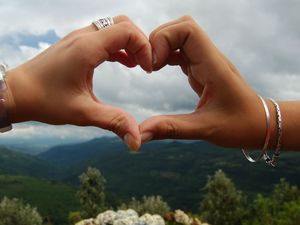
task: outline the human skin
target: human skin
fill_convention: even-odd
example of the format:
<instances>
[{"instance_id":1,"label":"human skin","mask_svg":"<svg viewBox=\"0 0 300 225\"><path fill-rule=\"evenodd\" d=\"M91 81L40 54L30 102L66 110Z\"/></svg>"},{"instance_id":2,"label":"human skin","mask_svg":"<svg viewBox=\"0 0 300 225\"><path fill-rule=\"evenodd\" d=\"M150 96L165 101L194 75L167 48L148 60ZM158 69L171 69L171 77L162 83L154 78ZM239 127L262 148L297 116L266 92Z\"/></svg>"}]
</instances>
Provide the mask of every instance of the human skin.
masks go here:
<instances>
[{"instance_id":1,"label":"human skin","mask_svg":"<svg viewBox=\"0 0 300 225\"><path fill-rule=\"evenodd\" d=\"M256 93L244 80L233 64L219 51L200 26L190 16L185 16L181 18L162 25L153 31L149 38L153 50L154 68L155 71L160 69L166 65L176 65L181 66L182 71L186 74L191 87L197 94L200 98L199 102L195 103L196 107L194 111L188 114L180 115L165 115L157 116L147 119L140 124L140 130L142 137L142 143L157 139L192 139L194 140L203 139L221 146L228 147L257 149L263 147L266 135L266 120L263 105ZM300 139L298 134L300 130L300 101L292 102L279 102L282 114L283 125L282 148L289 150L300 150ZM276 114L275 109L271 102L267 100L267 104L270 111L271 129L272 131L269 148L274 149L277 141L276 122Z\"/></svg>"},{"instance_id":2,"label":"human skin","mask_svg":"<svg viewBox=\"0 0 300 225\"><path fill-rule=\"evenodd\" d=\"M142 31L135 26L126 16L119 16L114 18L115 25L99 30L93 25L74 31L31 60L18 67L7 72L6 81L9 92L9 101L8 109L11 123L16 123L26 121L38 121L50 124L60 125L63 124L72 124L82 126L95 126L101 128L110 130L114 132L123 139L130 149L138 149L141 143L141 139L137 123L134 118L130 114L119 108L108 105L96 98L93 92L93 77L94 69L100 64L106 61L117 61L129 67L133 67L139 65L146 71L152 71L152 55L151 46L147 38Z\"/></svg>"},{"instance_id":3,"label":"human skin","mask_svg":"<svg viewBox=\"0 0 300 225\"><path fill-rule=\"evenodd\" d=\"M74 31L35 58L12 70L8 71L6 79L9 92L9 103L8 107L11 122L36 121L52 124L72 124L82 126L94 126L113 131L127 143L130 149L137 150L141 144L151 140L160 139L202 139L226 147L262 148L266 134L265 117L263 106L256 94L243 79L239 72L229 60L219 51L199 25L190 17L186 16L163 25L152 32L149 39L125 16L114 17L115 25L99 31L93 25ZM139 125L131 115L119 108L108 105L95 97L92 87L93 74L95 67L106 61L117 61L129 67L139 65L146 71L158 70L167 65L179 65L187 76L193 90L201 97L194 112L183 115L163 115L150 118ZM300 150L300 139L297 131L300 131L300 102L278 102L281 108L283 120L283 132L282 143L284 149L293 150ZM274 149L276 145L276 122L275 109L271 102L267 101L271 116L271 127L272 133L269 147Z\"/></svg>"}]
</instances>

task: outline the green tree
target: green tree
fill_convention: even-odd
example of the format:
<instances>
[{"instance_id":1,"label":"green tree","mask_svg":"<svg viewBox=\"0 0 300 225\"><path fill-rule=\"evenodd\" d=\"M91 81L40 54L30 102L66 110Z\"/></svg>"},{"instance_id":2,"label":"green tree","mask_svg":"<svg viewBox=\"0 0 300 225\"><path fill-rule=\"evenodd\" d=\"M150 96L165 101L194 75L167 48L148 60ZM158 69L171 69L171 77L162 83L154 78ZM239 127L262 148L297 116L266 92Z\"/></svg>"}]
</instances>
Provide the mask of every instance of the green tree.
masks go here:
<instances>
[{"instance_id":1,"label":"green tree","mask_svg":"<svg viewBox=\"0 0 300 225\"><path fill-rule=\"evenodd\" d=\"M243 225L280 225L295 225L299 224L300 218L300 192L297 186L292 185L282 178L278 184L276 184L270 197L263 197L260 193L251 205L249 210L248 219L244 221Z\"/></svg>"},{"instance_id":2,"label":"green tree","mask_svg":"<svg viewBox=\"0 0 300 225\"><path fill-rule=\"evenodd\" d=\"M99 170L98 169L89 167L86 172L79 176L80 184L79 191L78 189L77 195L79 198L81 206L81 213L83 218L87 218L94 217L105 209L105 185L106 181Z\"/></svg>"},{"instance_id":3,"label":"green tree","mask_svg":"<svg viewBox=\"0 0 300 225\"><path fill-rule=\"evenodd\" d=\"M247 218L243 223L243 225L274 225L273 220L272 213L273 203L272 199L268 198L265 197L260 194L259 193L251 205L249 210L248 213Z\"/></svg>"},{"instance_id":4,"label":"green tree","mask_svg":"<svg viewBox=\"0 0 300 225\"><path fill-rule=\"evenodd\" d=\"M13 199L9 199L5 197L1 200L0 205L0 225L41 225L42 223L42 219L41 217L35 208L32 208L29 204L25 204L21 201L15 198Z\"/></svg>"},{"instance_id":5,"label":"green tree","mask_svg":"<svg viewBox=\"0 0 300 225\"><path fill-rule=\"evenodd\" d=\"M300 199L300 192L297 186L293 185L292 185L283 178L281 178L279 184L276 184L272 193L272 195L271 197L274 202L276 207L279 207L278 211L279 210L282 208L285 203L295 201L299 201Z\"/></svg>"},{"instance_id":6,"label":"green tree","mask_svg":"<svg viewBox=\"0 0 300 225\"><path fill-rule=\"evenodd\" d=\"M283 206L282 210L279 212L278 213L274 220L274 224L279 225L299 225L300 217L300 201L290 201L292 202L285 203Z\"/></svg>"},{"instance_id":7,"label":"green tree","mask_svg":"<svg viewBox=\"0 0 300 225\"><path fill-rule=\"evenodd\" d=\"M68 218L69 224L72 225L73 225L82 220L81 213L78 211L74 212L70 212Z\"/></svg>"},{"instance_id":8,"label":"green tree","mask_svg":"<svg viewBox=\"0 0 300 225\"><path fill-rule=\"evenodd\" d=\"M201 217L210 223L214 225L232 225L241 224L244 217L246 213L245 204L245 198L241 192L237 190L233 182L227 177L223 171L219 170L213 176L209 176L205 188L206 193L200 206L201 213Z\"/></svg>"},{"instance_id":9,"label":"green tree","mask_svg":"<svg viewBox=\"0 0 300 225\"><path fill-rule=\"evenodd\" d=\"M161 196L150 196L148 197L144 196L141 201L137 200L134 198L127 204L123 204L118 208L121 209L132 209L139 213L139 215L142 215L146 213L154 214L158 214L163 216L168 212L170 212L170 208L167 202L164 201Z\"/></svg>"}]
</instances>

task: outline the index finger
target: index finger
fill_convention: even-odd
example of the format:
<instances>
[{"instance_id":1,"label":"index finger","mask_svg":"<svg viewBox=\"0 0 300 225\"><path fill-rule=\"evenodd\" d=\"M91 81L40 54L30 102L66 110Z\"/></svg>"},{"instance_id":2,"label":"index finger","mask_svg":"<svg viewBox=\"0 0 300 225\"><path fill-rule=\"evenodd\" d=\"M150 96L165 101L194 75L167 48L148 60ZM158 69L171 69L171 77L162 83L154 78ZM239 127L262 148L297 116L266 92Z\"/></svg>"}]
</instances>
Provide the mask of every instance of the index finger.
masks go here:
<instances>
[{"instance_id":1,"label":"index finger","mask_svg":"<svg viewBox=\"0 0 300 225\"><path fill-rule=\"evenodd\" d=\"M100 55L105 54L105 60L109 59L109 56L123 49L131 53L138 64L146 71L152 71L152 52L150 43L146 36L139 30L129 21L123 21L118 23L106 28L107 29L102 29L96 32L91 33L91 38L98 48L103 51Z\"/></svg>"},{"instance_id":2,"label":"index finger","mask_svg":"<svg viewBox=\"0 0 300 225\"><path fill-rule=\"evenodd\" d=\"M162 66L167 60L171 53L179 49L181 49L184 53L190 64L194 64L201 63L204 58L210 57L216 54L216 48L213 43L209 38L207 34L201 28L190 16L185 16L181 18L162 25L152 32L150 36L150 42L155 53L156 62L154 67L158 68Z\"/></svg>"}]
</instances>

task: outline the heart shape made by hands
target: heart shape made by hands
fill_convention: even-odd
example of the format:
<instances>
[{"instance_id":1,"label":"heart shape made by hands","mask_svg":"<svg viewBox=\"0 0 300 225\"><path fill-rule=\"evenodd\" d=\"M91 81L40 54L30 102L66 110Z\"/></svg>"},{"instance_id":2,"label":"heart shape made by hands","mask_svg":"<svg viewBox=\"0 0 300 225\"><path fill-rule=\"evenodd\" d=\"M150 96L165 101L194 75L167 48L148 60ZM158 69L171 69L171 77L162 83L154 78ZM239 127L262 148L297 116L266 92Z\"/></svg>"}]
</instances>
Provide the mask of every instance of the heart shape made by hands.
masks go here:
<instances>
[{"instance_id":1,"label":"heart shape made by hands","mask_svg":"<svg viewBox=\"0 0 300 225\"><path fill-rule=\"evenodd\" d=\"M264 135L264 112L256 93L248 86L232 63L220 52L199 25L190 17L186 16L160 26L151 33L148 39L141 30L126 17L120 16L115 18L115 25L96 31L94 25L74 31L33 59L18 67L8 72L6 80L9 87L10 117L12 122L39 121L51 124L71 124L83 126L95 126L113 131L123 139L131 149L137 150L141 144L151 140L172 138L181 139L204 139L223 146L253 148L260 146ZM96 98L93 92L93 80L94 68L106 61L117 61L129 67L139 65L146 71L158 71L166 65L178 65L187 76L191 87L200 98L195 111L188 114L176 115L162 115L149 118L139 125L131 115L120 108L104 104L101 100Z\"/></svg>"},{"instance_id":2,"label":"heart shape made by hands","mask_svg":"<svg viewBox=\"0 0 300 225\"><path fill-rule=\"evenodd\" d=\"M245 82L239 72L235 67L216 47L205 32L202 29L191 17L186 16L162 25L153 31L150 35L149 40L152 50L152 57L153 61L152 68L155 71L159 70L166 65L180 66L184 74L186 74L191 87L200 98L194 111L188 114L176 115L162 115L149 118L142 122L139 126L139 133L141 136L141 144L156 139L204 139L219 145L227 147L242 147L255 148L259 147L264 136L264 113L259 100L256 94ZM125 135L124 139L126 143L134 149L138 148L140 144L137 133L130 137ZM129 58L135 59L127 61L127 66L130 67L130 63L135 62L143 67L144 57L137 58L135 54L129 53ZM126 60L121 57L122 60L115 60L121 62L126 65ZM251 127L252 132L250 136L248 127Z\"/></svg>"}]
</instances>

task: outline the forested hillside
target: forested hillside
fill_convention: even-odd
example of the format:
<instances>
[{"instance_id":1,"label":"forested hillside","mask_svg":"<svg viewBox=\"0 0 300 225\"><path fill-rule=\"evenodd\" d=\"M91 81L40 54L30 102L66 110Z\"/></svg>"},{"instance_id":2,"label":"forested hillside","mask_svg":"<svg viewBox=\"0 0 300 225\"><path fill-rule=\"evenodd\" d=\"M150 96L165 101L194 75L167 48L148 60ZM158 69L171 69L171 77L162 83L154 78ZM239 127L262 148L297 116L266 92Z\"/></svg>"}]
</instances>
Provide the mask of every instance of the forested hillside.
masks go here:
<instances>
[{"instance_id":1,"label":"forested hillside","mask_svg":"<svg viewBox=\"0 0 300 225\"><path fill-rule=\"evenodd\" d=\"M300 171L300 154L283 152L277 168L268 167L264 163L252 164L247 162L239 149L223 149L205 142L158 141L144 145L139 153L130 153L124 144L116 138L98 138L85 143L55 147L37 156L28 155L4 148L0 149L0 197L7 196L21 198L38 207L43 214L53 216L57 220L64 218L65 223L67 212L79 207L75 195L75 191L78 184L78 176L84 172L90 166L98 168L107 181L106 186L107 204L111 206L117 206L133 197L140 198L145 195L149 196L156 195L162 196L174 209L179 208L191 212L197 212L204 193L204 187L208 176L213 174L221 168L233 181L239 190L241 190L248 196L249 200L254 199L258 193L269 195L272 188L283 177L292 184L300 185L299 175Z\"/></svg>"}]
</instances>

